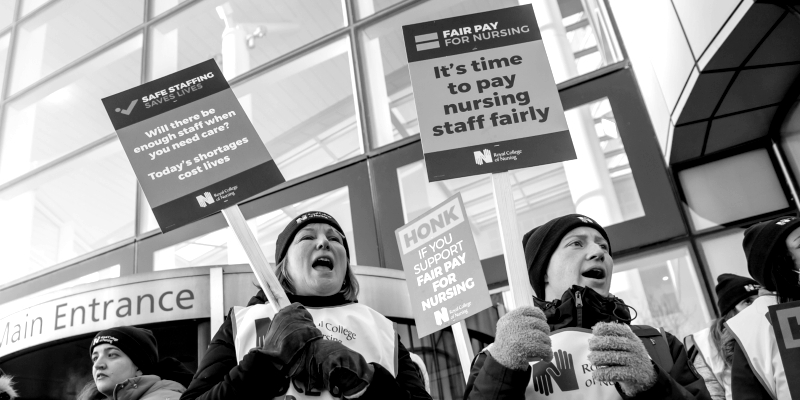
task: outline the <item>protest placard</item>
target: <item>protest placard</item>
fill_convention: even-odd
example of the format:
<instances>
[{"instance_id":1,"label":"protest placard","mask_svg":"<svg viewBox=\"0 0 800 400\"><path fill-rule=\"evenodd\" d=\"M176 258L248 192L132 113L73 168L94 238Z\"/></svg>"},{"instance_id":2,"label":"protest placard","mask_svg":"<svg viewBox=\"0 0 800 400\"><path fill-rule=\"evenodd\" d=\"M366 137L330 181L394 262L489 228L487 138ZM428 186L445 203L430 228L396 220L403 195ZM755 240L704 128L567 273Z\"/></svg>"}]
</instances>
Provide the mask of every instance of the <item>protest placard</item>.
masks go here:
<instances>
[{"instance_id":1,"label":"protest placard","mask_svg":"<svg viewBox=\"0 0 800 400\"><path fill-rule=\"evenodd\" d=\"M285 181L278 168L214 60L211 59L166 76L102 99L107 113L162 232L168 232L217 212L222 212L246 253L258 282L272 305L279 309L290 303L271 269L263 252L238 207L239 202Z\"/></svg>"},{"instance_id":2,"label":"protest placard","mask_svg":"<svg viewBox=\"0 0 800 400\"><path fill-rule=\"evenodd\" d=\"M784 372L786 377L793 377L800 373L800 300L788 303L780 304L769 306L769 315L783 365ZM787 383L792 398L800 398L800 381L793 379L787 379Z\"/></svg>"},{"instance_id":3,"label":"protest placard","mask_svg":"<svg viewBox=\"0 0 800 400\"><path fill-rule=\"evenodd\" d=\"M209 60L185 69L103 99L103 103L134 171L162 231L167 232L231 206L284 181L283 177L214 60Z\"/></svg>"},{"instance_id":4,"label":"protest placard","mask_svg":"<svg viewBox=\"0 0 800 400\"><path fill-rule=\"evenodd\" d=\"M491 306L491 302L477 249L460 194L457 194L395 231L399 247L418 335L423 337L467 318Z\"/></svg>"},{"instance_id":5,"label":"protest placard","mask_svg":"<svg viewBox=\"0 0 800 400\"><path fill-rule=\"evenodd\" d=\"M404 26L403 31L426 166L430 182L487 173L493 173L569 160L576 158L563 110L532 7L527 5Z\"/></svg>"}]
</instances>

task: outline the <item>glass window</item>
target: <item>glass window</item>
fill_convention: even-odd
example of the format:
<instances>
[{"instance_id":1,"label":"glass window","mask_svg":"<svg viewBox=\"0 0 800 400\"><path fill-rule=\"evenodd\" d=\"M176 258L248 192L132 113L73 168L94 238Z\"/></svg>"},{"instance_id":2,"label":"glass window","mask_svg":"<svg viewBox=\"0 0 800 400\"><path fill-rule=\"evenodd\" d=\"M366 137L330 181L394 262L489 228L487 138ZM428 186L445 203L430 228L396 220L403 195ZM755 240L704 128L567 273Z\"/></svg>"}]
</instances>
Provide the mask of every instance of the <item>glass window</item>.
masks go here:
<instances>
[{"instance_id":1,"label":"glass window","mask_svg":"<svg viewBox=\"0 0 800 400\"><path fill-rule=\"evenodd\" d=\"M15 0L0 0L0 29L4 28L10 24L13 20L15 8Z\"/></svg>"},{"instance_id":2,"label":"glass window","mask_svg":"<svg viewBox=\"0 0 800 400\"><path fill-rule=\"evenodd\" d=\"M404 0L357 0L355 3L357 13L359 18L365 18L392 5L397 4Z\"/></svg>"},{"instance_id":3,"label":"glass window","mask_svg":"<svg viewBox=\"0 0 800 400\"><path fill-rule=\"evenodd\" d=\"M240 102L285 178L290 180L363 153L354 96L349 42L345 38L317 51L303 56L233 88Z\"/></svg>"},{"instance_id":4,"label":"glass window","mask_svg":"<svg viewBox=\"0 0 800 400\"><path fill-rule=\"evenodd\" d=\"M351 264L357 264L355 242L353 238L353 221L351 213L349 191L347 186L296 203L290 206L249 219L248 224L255 234L269 262L274 264L275 243L279 234L289 222L291 218L308 211L324 211L335 217L347 236L351 260ZM154 252L154 271L179 268L216 265L250 263L232 230L227 227Z\"/></svg>"},{"instance_id":5,"label":"glass window","mask_svg":"<svg viewBox=\"0 0 800 400\"><path fill-rule=\"evenodd\" d=\"M785 153L789 166L794 174L796 183L799 176L800 178L800 100L797 100L791 107L781 124L780 133L782 147Z\"/></svg>"},{"instance_id":6,"label":"glass window","mask_svg":"<svg viewBox=\"0 0 800 400\"><path fill-rule=\"evenodd\" d=\"M53 0L22 0L21 12L20 16L24 16L37 9L41 6Z\"/></svg>"},{"instance_id":7,"label":"glass window","mask_svg":"<svg viewBox=\"0 0 800 400\"><path fill-rule=\"evenodd\" d=\"M169 10L181 3L184 3L188 0L151 0L150 3L151 10L150 11L150 17L152 18L158 16L164 12Z\"/></svg>"},{"instance_id":8,"label":"glass window","mask_svg":"<svg viewBox=\"0 0 800 400\"><path fill-rule=\"evenodd\" d=\"M716 286L716 278L721 274L726 273L730 273L746 277L750 276L747 266L747 261L742 244L744 237L744 229L736 228L715 236L705 237L699 241L707 264L711 273L712 284Z\"/></svg>"},{"instance_id":9,"label":"glass window","mask_svg":"<svg viewBox=\"0 0 800 400\"><path fill-rule=\"evenodd\" d=\"M693 229L697 231L741 219L789 207L789 205L766 149L759 149L681 171L678 174L685 196Z\"/></svg>"},{"instance_id":10,"label":"glass window","mask_svg":"<svg viewBox=\"0 0 800 400\"><path fill-rule=\"evenodd\" d=\"M10 41L10 33L0 37L0 85L3 81L5 76L5 70L9 47Z\"/></svg>"},{"instance_id":11,"label":"glass window","mask_svg":"<svg viewBox=\"0 0 800 400\"><path fill-rule=\"evenodd\" d=\"M10 93L14 93L74 61L112 39L142 23L144 0L118 1L65 0L57 3L22 23L17 27Z\"/></svg>"},{"instance_id":12,"label":"glass window","mask_svg":"<svg viewBox=\"0 0 800 400\"><path fill-rule=\"evenodd\" d=\"M133 236L135 212L135 177L119 142L115 140L72 160L3 190L0 194L0 220L6 228L0 234L0 254L4 254L4 261L0 267L0 284L9 282L31 273L74 258Z\"/></svg>"},{"instance_id":13,"label":"glass window","mask_svg":"<svg viewBox=\"0 0 800 400\"><path fill-rule=\"evenodd\" d=\"M567 119L578 160L510 171L520 235L556 217L577 212L595 218L603 227L644 216L644 212L613 114L607 99L603 99L567 111ZM459 191L462 195L481 259L502 255L502 247L496 213L491 177L486 175L468 177L430 183L422 160L397 169L403 211L406 223Z\"/></svg>"},{"instance_id":14,"label":"glass window","mask_svg":"<svg viewBox=\"0 0 800 400\"><path fill-rule=\"evenodd\" d=\"M636 309L638 316L633 323L648 325L658 328L662 327L680 339L707 327L711 318L706 301L703 295L704 291L698 278L694 264L687 248L681 247L669 250L660 250L656 253L626 258L615 263L610 292L621 299L628 305Z\"/></svg>"},{"instance_id":15,"label":"glass window","mask_svg":"<svg viewBox=\"0 0 800 400\"><path fill-rule=\"evenodd\" d=\"M255 67L297 48L344 26L345 18L341 0L211 0L197 3L152 27L150 33L150 63L148 67L148 79L152 80L211 58L216 60L227 79L231 79Z\"/></svg>"},{"instance_id":16,"label":"glass window","mask_svg":"<svg viewBox=\"0 0 800 400\"><path fill-rule=\"evenodd\" d=\"M115 131L100 103L99 99L140 84L142 35L138 35L124 42L41 85L6 105L2 130L2 148L0 152L0 182L6 182Z\"/></svg>"},{"instance_id":17,"label":"glass window","mask_svg":"<svg viewBox=\"0 0 800 400\"><path fill-rule=\"evenodd\" d=\"M466 0L462 1L435 1L427 2L363 30L360 39L362 43L371 117L372 147L378 147L419 133L415 104L406 59L401 26L409 24L515 6L532 2L524 0ZM561 82L620 60L618 45L612 40L615 36L607 27L611 26L606 19L604 9L596 4L603 2L570 0L566 1L544 0L533 2L533 6L556 83ZM584 3L590 8L590 12L585 12Z\"/></svg>"}]
</instances>

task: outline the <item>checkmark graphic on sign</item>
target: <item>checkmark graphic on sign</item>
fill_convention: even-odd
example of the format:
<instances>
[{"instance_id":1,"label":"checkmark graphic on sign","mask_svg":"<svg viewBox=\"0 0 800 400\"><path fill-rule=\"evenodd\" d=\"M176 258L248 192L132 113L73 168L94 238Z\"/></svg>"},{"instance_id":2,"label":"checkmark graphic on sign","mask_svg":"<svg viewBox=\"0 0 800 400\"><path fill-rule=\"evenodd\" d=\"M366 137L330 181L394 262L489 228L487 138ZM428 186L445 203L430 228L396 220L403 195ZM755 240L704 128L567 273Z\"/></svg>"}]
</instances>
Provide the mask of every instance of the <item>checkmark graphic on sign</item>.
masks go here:
<instances>
[{"instance_id":1,"label":"checkmark graphic on sign","mask_svg":"<svg viewBox=\"0 0 800 400\"><path fill-rule=\"evenodd\" d=\"M127 109L123 109L117 108L114 110L117 112L119 112L125 115L129 115L134 107L138 101L138 99L134 99L130 104Z\"/></svg>"}]
</instances>

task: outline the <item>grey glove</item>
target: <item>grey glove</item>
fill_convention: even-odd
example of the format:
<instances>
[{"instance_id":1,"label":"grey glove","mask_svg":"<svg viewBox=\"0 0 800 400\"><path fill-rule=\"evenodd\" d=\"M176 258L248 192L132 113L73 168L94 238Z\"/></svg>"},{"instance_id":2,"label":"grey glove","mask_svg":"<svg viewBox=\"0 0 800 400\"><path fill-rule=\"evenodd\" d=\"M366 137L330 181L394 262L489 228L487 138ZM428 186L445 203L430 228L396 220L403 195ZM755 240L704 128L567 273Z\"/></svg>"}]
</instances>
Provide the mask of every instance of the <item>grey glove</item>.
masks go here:
<instances>
[{"instance_id":1,"label":"grey glove","mask_svg":"<svg viewBox=\"0 0 800 400\"><path fill-rule=\"evenodd\" d=\"M495 342L487 348L492 357L506 368L525 371L528 367L529 362L536 358L549 362L552 358L551 341L549 336L550 330L543 312L538 308L527 306L523 306L509 312L499 319L497 325Z\"/></svg>"},{"instance_id":2,"label":"grey glove","mask_svg":"<svg viewBox=\"0 0 800 400\"><path fill-rule=\"evenodd\" d=\"M612 383L617 382L626 395L633 396L649 389L654 385L657 379L656 371L640 338L635 335L627 325L613 322L600 322L593 327L593 335L589 342L590 351L588 358L591 363L596 366L597 370L593 372L593 378L599 381Z\"/></svg>"},{"instance_id":3,"label":"grey glove","mask_svg":"<svg viewBox=\"0 0 800 400\"><path fill-rule=\"evenodd\" d=\"M280 310L274 317L265 336L262 348L257 350L270 356L277 369L281 370L292 365L308 343L321 339L323 335L315 325L311 314L299 303L292 303L291 305Z\"/></svg>"},{"instance_id":4,"label":"grey glove","mask_svg":"<svg viewBox=\"0 0 800 400\"><path fill-rule=\"evenodd\" d=\"M343 396L349 399L358 397L364 393L371 382L374 374L374 367L366 361L361 354L336 341L322 339L310 343L303 355L290 371L290 375L294 382L295 386L312 395L314 390L326 390L336 397Z\"/></svg>"}]
</instances>

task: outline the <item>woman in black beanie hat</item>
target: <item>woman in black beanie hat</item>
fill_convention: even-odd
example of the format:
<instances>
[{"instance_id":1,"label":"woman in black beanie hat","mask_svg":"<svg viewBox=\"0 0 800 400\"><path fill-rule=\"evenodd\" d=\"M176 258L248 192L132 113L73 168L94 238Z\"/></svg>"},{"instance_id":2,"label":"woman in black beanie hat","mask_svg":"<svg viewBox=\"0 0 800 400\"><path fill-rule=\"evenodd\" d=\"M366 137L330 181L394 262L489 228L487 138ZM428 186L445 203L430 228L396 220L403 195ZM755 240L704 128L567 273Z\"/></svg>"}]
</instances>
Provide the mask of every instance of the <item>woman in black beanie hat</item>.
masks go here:
<instances>
[{"instance_id":1,"label":"woman in black beanie hat","mask_svg":"<svg viewBox=\"0 0 800 400\"><path fill-rule=\"evenodd\" d=\"M184 381L191 377L191 372L176 360L172 358L159 359L157 341L150 330L131 326L113 327L100 332L92 340L89 350L92 363L92 379L77 396L78 400L108 399L121 400L161 400L167 398L178 398L186 389L181 383L168 379L162 379L167 377Z\"/></svg>"},{"instance_id":2,"label":"woman in black beanie hat","mask_svg":"<svg viewBox=\"0 0 800 400\"><path fill-rule=\"evenodd\" d=\"M750 278L727 273L718 276L716 290L721 317L712 321L710 326L694 334L687 336L684 340L690 359L698 372L703 377L712 399L732 399L731 380L731 367L734 355L734 337L725 327L724 323L742 311L755 301L761 293L761 284Z\"/></svg>"},{"instance_id":3,"label":"woman in black beanie hat","mask_svg":"<svg viewBox=\"0 0 800 400\"><path fill-rule=\"evenodd\" d=\"M774 294L761 296L749 307L727 322L726 326L736 338L732 368L732 388L734 400L770 398L782 400L791 398L788 388L787 377L777 346L775 335L767 315L769 306L800 300L800 283L798 283L798 272L800 265L800 220L793 216L787 216L759 223L748 228L745 232L743 246L747 258L748 270L753 278Z\"/></svg>"},{"instance_id":4,"label":"woman in black beanie hat","mask_svg":"<svg viewBox=\"0 0 800 400\"><path fill-rule=\"evenodd\" d=\"M182 399L249 399L253 398L328 399L335 397L388 400L431 399L405 347L401 344L390 320L368 307L357 303L358 283L350 262L346 236L337 221L327 213L312 210L292 219L277 238L275 256L277 277L292 304L278 311L268 304L263 289L251 299L246 307L234 307L212 340L187 391L182 395Z\"/></svg>"}]
</instances>

